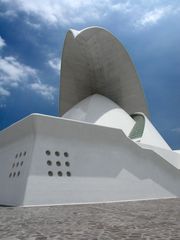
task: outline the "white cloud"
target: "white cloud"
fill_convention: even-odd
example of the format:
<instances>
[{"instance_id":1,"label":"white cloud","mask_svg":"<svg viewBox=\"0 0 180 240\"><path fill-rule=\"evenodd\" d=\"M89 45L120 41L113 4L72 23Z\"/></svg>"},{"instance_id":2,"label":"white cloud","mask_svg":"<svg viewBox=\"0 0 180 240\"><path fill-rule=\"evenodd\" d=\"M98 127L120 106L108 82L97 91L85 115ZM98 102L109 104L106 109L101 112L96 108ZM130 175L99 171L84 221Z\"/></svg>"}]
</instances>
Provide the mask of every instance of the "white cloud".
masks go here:
<instances>
[{"instance_id":1,"label":"white cloud","mask_svg":"<svg viewBox=\"0 0 180 240\"><path fill-rule=\"evenodd\" d=\"M35 29L38 29L42 26L40 24L34 23L29 20L28 21L27 19L26 24Z\"/></svg>"},{"instance_id":2,"label":"white cloud","mask_svg":"<svg viewBox=\"0 0 180 240\"><path fill-rule=\"evenodd\" d=\"M10 96L10 92L2 87L1 85L0 88L0 97L4 96L2 97L6 96L4 97Z\"/></svg>"},{"instance_id":3,"label":"white cloud","mask_svg":"<svg viewBox=\"0 0 180 240\"><path fill-rule=\"evenodd\" d=\"M11 89L15 87L19 87L33 90L34 91L39 94L45 98L49 100L53 100L54 98L53 94L55 93L55 88L49 85L41 83L39 79L38 73L37 70L19 62L15 57L11 56L7 57L3 57L5 58L0 57L0 97L6 97L10 96L11 92Z\"/></svg>"},{"instance_id":4,"label":"white cloud","mask_svg":"<svg viewBox=\"0 0 180 240\"><path fill-rule=\"evenodd\" d=\"M51 68L55 70L55 72L59 74L60 72L61 60L58 58L53 58L49 60L48 63Z\"/></svg>"},{"instance_id":5,"label":"white cloud","mask_svg":"<svg viewBox=\"0 0 180 240\"><path fill-rule=\"evenodd\" d=\"M180 127L176 127L178 128L174 128L170 131L177 133L178 134L180 134Z\"/></svg>"},{"instance_id":6,"label":"white cloud","mask_svg":"<svg viewBox=\"0 0 180 240\"><path fill-rule=\"evenodd\" d=\"M137 22L137 26L138 25L142 27L147 26L145 25L150 25L155 24L161 19L166 16L167 16L168 12L169 14L171 10L171 7L170 6L166 6L166 7L155 8L154 10L146 12Z\"/></svg>"},{"instance_id":7,"label":"white cloud","mask_svg":"<svg viewBox=\"0 0 180 240\"><path fill-rule=\"evenodd\" d=\"M60 23L62 25L70 24L75 23L82 23L88 19L94 18L94 20L95 20L99 19L101 11L104 10L104 6L110 1L108 0L101 0L97 1L93 0L85 0L87 1L81 0L61 0L63 1L55 0L44 0L43 2L40 0L30 0L32 1L16 0L12 1L10 0L6 0L5 3L10 5L11 9L14 9L26 12L28 14L34 14L49 23L52 24Z\"/></svg>"},{"instance_id":8,"label":"white cloud","mask_svg":"<svg viewBox=\"0 0 180 240\"><path fill-rule=\"evenodd\" d=\"M167 5L167 2L159 0L151 0L147 1L141 0L138 1L130 0L119 1L115 0L73 0L44 0L43 2L40 0L33 0L29 1L21 0L1 0L7 5L10 12L18 11L22 11L29 15L33 14L37 17L42 21L49 24L56 25L65 25L70 27L74 24L81 23L85 23L92 24L101 22L105 19L110 18L112 22L112 15L116 17L116 22L121 21L121 16L127 16L126 21L131 24L132 27L141 27L141 29L147 26L152 25L156 23L168 14L171 13L176 14L180 4L178 0L170 1ZM32 23L37 28L36 23Z\"/></svg>"},{"instance_id":9,"label":"white cloud","mask_svg":"<svg viewBox=\"0 0 180 240\"><path fill-rule=\"evenodd\" d=\"M56 91L57 90L53 87L49 85L45 84L44 84L39 81L40 82L30 84L31 89L35 91L37 93L41 95L45 98L50 99L48 100L53 100L54 98L54 94Z\"/></svg>"},{"instance_id":10,"label":"white cloud","mask_svg":"<svg viewBox=\"0 0 180 240\"><path fill-rule=\"evenodd\" d=\"M5 46L6 46L5 40L0 36L0 49L4 47Z\"/></svg>"},{"instance_id":11,"label":"white cloud","mask_svg":"<svg viewBox=\"0 0 180 240\"><path fill-rule=\"evenodd\" d=\"M17 18L17 15L15 11L13 10L7 10L4 12L0 12L0 17L8 18L8 20L11 20L15 18L16 16Z\"/></svg>"},{"instance_id":12,"label":"white cloud","mask_svg":"<svg viewBox=\"0 0 180 240\"><path fill-rule=\"evenodd\" d=\"M55 93L56 89L48 84L44 84L40 81L37 70L18 61L18 59L13 56L9 56L3 57L0 54L0 97L7 97L11 95L11 89L16 87L27 88L33 90L45 98L49 100L53 100L54 98L53 94ZM54 58L49 61L50 66L57 71L57 69L60 69L60 61L57 60L59 59ZM4 47L6 44L3 38L0 35L0 48Z\"/></svg>"},{"instance_id":13,"label":"white cloud","mask_svg":"<svg viewBox=\"0 0 180 240\"><path fill-rule=\"evenodd\" d=\"M5 58L0 57L0 84L6 86L16 87L23 82L27 81L30 78L36 79L37 77L37 71L34 69L30 67L19 62L16 58L12 56L7 56L9 57L3 57Z\"/></svg>"},{"instance_id":14,"label":"white cloud","mask_svg":"<svg viewBox=\"0 0 180 240\"><path fill-rule=\"evenodd\" d=\"M123 12L123 13L127 13L131 11L132 11L132 3L131 5L129 1L126 1L126 2L114 4L111 5L110 8L112 11Z\"/></svg>"}]
</instances>

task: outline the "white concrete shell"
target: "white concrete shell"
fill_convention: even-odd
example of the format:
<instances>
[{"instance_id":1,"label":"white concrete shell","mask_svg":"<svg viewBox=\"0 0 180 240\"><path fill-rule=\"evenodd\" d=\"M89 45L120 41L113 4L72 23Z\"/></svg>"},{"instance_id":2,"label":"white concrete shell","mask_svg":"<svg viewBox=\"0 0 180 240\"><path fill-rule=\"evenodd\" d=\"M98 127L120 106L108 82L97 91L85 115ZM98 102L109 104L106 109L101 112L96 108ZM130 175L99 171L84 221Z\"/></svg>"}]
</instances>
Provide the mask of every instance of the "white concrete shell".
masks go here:
<instances>
[{"instance_id":1,"label":"white concrete shell","mask_svg":"<svg viewBox=\"0 0 180 240\"><path fill-rule=\"evenodd\" d=\"M71 204L134 200L145 199L159 198L180 197L180 155L175 152L159 148L149 149L147 145L140 144L139 146L134 142L125 136L121 129L111 128L88 123L84 123L55 117L37 114L33 114L2 131L0 135L0 204L4 205L25 206L41 205L64 204Z\"/></svg>"},{"instance_id":2,"label":"white concrete shell","mask_svg":"<svg viewBox=\"0 0 180 240\"><path fill-rule=\"evenodd\" d=\"M61 117L65 118L75 120L83 122L92 123L98 125L120 129L128 136L135 124L135 122L125 111L112 101L109 99L103 96L98 94L94 94L94 95L88 97L83 100L68 111Z\"/></svg>"},{"instance_id":3,"label":"white concrete shell","mask_svg":"<svg viewBox=\"0 0 180 240\"><path fill-rule=\"evenodd\" d=\"M98 94L103 95L110 99L116 103L129 114L136 112L143 112L147 116L149 115L144 96L135 68L127 52L120 42L109 32L102 28L96 27L90 27L79 32L75 30L68 31L64 44L63 54L62 55L61 76L60 99L60 113L62 115L76 104L85 98L93 94Z\"/></svg>"},{"instance_id":4,"label":"white concrete shell","mask_svg":"<svg viewBox=\"0 0 180 240\"><path fill-rule=\"evenodd\" d=\"M31 115L0 132L0 205L24 206L62 204L89 203L159 198L180 197L180 151L172 151L146 116L148 112L141 87L133 65L125 49L109 32L100 28L94 27L80 32L72 30L68 32L63 53L61 79L61 113L65 114L62 118L36 114Z\"/></svg>"},{"instance_id":5,"label":"white concrete shell","mask_svg":"<svg viewBox=\"0 0 180 240\"><path fill-rule=\"evenodd\" d=\"M97 94L94 94L86 98L81 101L74 106L63 115L62 118L74 120L82 122L91 123L102 126L120 129L131 139L136 142L156 147L163 149L171 150L171 149L166 142L153 125L146 116L142 113L135 113L131 115L131 116L111 100L101 95Z\"/></svg>"}]
</instances>

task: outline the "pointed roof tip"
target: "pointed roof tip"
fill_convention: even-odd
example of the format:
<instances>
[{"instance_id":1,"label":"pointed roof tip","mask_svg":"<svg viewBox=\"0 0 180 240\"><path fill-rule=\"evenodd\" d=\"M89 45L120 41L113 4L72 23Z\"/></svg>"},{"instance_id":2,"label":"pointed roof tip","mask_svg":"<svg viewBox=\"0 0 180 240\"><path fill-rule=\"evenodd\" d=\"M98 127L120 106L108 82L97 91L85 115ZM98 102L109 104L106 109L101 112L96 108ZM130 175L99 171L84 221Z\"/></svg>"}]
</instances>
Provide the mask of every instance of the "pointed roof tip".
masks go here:
<instances>
[{"instance_id":1,"label":"pointed roof tip","mask_svg":"<svg viewBox=\"0 0 180 240\"><path fill-rule=\"evenodd\" d=\"M73 29L68 30L71 31L71 32L73 35L75 39L77 36L80 32L80 31Z\"/></svg>"},{"instance_id":2,"label":"pointed roof tip","mask_svg":"<svg viewBox=\"0 0 180 240\"><path fill-rule=\"evenodd\" d=\"M108 30L102 27L98 26L92 26L88 27L78 31L79 30L73 29L68 30L71 31L72 35L73 33L74 38L75 38L80 34L86 31L91 29L98 30L103 30L110 33Z\"/></svg>"}]
</instances>

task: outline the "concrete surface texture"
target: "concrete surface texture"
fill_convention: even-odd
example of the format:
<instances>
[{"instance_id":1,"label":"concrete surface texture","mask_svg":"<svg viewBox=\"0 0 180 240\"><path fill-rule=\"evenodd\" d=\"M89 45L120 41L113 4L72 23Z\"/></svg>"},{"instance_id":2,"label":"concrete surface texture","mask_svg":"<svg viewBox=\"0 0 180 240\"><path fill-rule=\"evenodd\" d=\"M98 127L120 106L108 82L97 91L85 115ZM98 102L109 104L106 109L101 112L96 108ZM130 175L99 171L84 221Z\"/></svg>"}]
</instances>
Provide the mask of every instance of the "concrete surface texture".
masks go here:
<instances>
[{"instance_id":1,"label":"concrete surface texture","mask_svg":"<svg viewBox=\"0 0 180 240\"><path fill-rule=\"evenodd\" d=\"M22 206L87 203L103 203L112 201L152 199L180 197L180 177L179 173L180 165L180 156L178 152L173 152L148 119L145 114L147 110L142 89L131 60L122 45L108 32L101 28L93 27L79 32L69 31L65 43L62 64L61 96L63 109L73 106L62 118L37 114L32 114L6 129L0 132L0 204L8 206ZM130 113L135 113L131 119ZM135 111L142 111L141 114Z\"/></svg>"},{"instance_id":2,"label":"concrete surface texture","mask_svg":"<svg viewBox=\"0 0 180 240\"><path fill-rule=\"evenodd\" d=\"M148 111L145 100L143 91L141 87L140 82L133 64L127 52L120 42L109 32L103 28L95 27L90 27L79 32L72 30L68 31L64 44L63 55L62 53L61 76L60 101L60 113L63 114L83 99L93 94L98 94L103 95L115 102L128 113L132 114L135 112L142 112L148 116Z\"/></svg>"},{"instance_id":3,"label":"concrete surface texture","mask_svg":"<svg viewBox=\"0 0 180 240\"><path fill-rule=\"evenodd\" d=\"M164 200L157 200L133 202L97 204L83 205L60 206L25 208L0 208L0 239L5 240L64 240L68 239L85 240L108 240L117 239L128 240L140 239L149 240L160 239L164 240L166 239L171 240L180 239L180 199L168 199Z\"/></svg>"},{"instance_id":4,"label":"concrete surface texture","mask_svg":"<svg viewBox=\"0 0 180 240\"><path fill-rule=\"evenodd\" d=\"M179 165L175 163L179 161L180 155L172 151L168 155L167 159L162 157L154 151L140 147L130 139L125 136L121 129L111 128L55 117L38 114L33 114L20 121L7 129L1 132L0 141L0 158L1 162L0 175L0 204L4 205L19 206L46 205L80 203L92 203L114 201L180 197L180 184ZM175 164L169 162L169 158L176 155L179 157L173 160ZM166 153L161 149L162 156Z\"/></svg>"},{"instance_id":5,"label":"concrete surface texture","mask_svg":"<svg viewBox=\"0 0 180 240\"><path fill-rule=\"evenodd\" d=\"M84 99L79 103L77 104L62 116L62 118L64 118L85 122L87 122L103 126L121 129L127 136L129 135L131 131L135 124L135 122L132 117L128 114L121 108L119 106L109 99L103 96L98 94L94 94Z\"/></svg>"},{"instance_id":6,"label":"concrete surface texture","mask_svg":"<svg viewBox=\"0 0 180 240\"><path fill-rule=\"evenodd\" d=\"M126 136L121 129L112 128L83 122L38 114L33 114L29 116L1 132L0 137L0 159L1 163L0 174L0 203L6 205L20 206L56 204L102 202L159 198L180 197L180 179L179 175L180 163L180 154L171 150L160 148L162 141L159 141L158 133L153 127L146 117L142 115L144 123L142 134L143 142L138 136L138 144ZM108 107L109 100L104 101L104 97L95 95L89 98L95 101L91 107L89 101L81 105L82 109L76 108L83 116L95 109L98 113L96 107L101 105L100 117L96 114L91 116L101 119L101 123L115 123L117 116L125 118L122 129L124 130L129 116L122 110L114 107L112 102ZM115 122L111 121L112 112L115 117ZM128 122L128 126L133 127ZM157 145L149 146L153 143ZM118 114L114 111L119 110Z\"/></svg>"}]
</instances>

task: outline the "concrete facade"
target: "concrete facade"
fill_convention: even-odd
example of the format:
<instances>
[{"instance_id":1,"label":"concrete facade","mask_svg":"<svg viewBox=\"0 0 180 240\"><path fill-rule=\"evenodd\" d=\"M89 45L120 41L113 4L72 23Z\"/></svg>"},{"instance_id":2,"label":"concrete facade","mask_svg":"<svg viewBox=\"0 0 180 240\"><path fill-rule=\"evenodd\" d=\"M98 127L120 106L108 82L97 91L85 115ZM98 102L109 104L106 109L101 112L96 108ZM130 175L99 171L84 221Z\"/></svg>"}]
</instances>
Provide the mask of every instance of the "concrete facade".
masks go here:
<instances>
[{"instance_id":1,"label":"concrete facade","mask_svg":"<svg viewBox=\"0 0 180 240\"><path fill-rule=\"evenodd\" d=\"M180 154L171 149L146 116L148 113L142 89L133 65L127 53L120 43L108 32L101 28L93 27L80 32L72 30L68 32L65 42L62 63L61 96L60 94L62 113L66 111L62 117L56 117L37 114L31 115L0 132L0 204L15 206L26 206L110 202L162 198L175 198L180 196Z\"/></svg>"},{"instance_id":2,"label":"concrete facade","mask_svg":"<svg viewBox=\"0 0 180 240\"><path fill-rule=\"evenodd\" d=\"M134 66L127 52L120 42L109 32L100 27L91 27L78 32L73 30L68 31L64 44L64 47L62 56L61 77L60 100L60 113L62 115L76 104L85 98L93 94L98 94L103 95L110 99L116 103L129 114L133 114L135 112L143 112L147 116L149 115L143 91Z\"/></svg>"},{"instance_id":3,"label":"concrete facade","mask_svg":"<svg viewBox=\"0 0 180 240\"><path fill-rule=\"evenodd\" d=\"M161 149L161 155L154 151L145 146L139 146L125 135L121 129L111 128L54 117L36 114L33 114L7 129L1 132L0 139L0 158L1 162L0 175L0 204L7 205L23 206L85 203L90 202L104 202L134 200L159 198L180 197L180 187L179 166L176 162L179 162L180 156L178 153L171 153L168 159L166 152ZM176 154L175 164L168 160L173 159Z\"/></svg>"}]
</instances>

